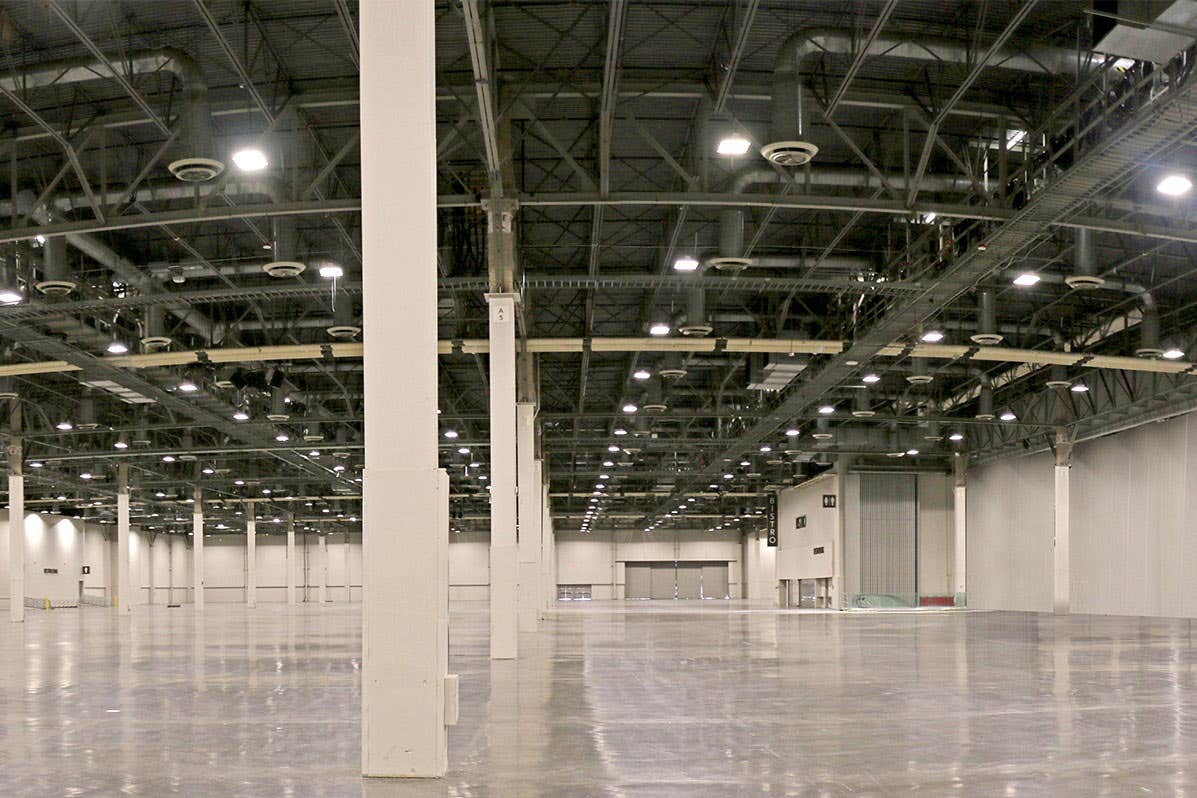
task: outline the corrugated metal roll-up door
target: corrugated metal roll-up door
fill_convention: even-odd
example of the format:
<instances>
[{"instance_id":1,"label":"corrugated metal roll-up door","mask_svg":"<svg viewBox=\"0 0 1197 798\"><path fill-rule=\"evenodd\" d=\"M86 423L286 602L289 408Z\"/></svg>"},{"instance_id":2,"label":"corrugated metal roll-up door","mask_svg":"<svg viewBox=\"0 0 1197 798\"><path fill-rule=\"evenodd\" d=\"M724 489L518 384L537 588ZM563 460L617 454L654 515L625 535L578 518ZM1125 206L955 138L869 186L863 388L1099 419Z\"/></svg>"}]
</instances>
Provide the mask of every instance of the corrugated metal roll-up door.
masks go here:
<instances>
[{"instance_id":1,"label":"corrugated metal roll-up door","mask_svg":"<svg viewBox=\"0 0 1197 798\"><path fill-rule=\"evenodd\" d=\"M702 599L702 591L703 565L695 563L679 563L677 567L677 599Z\"/></svg>"},{"instance_id":2,"label":"corrugated metal roll-up door","mask_svg":"<svg viewBox=\"0 0 1197 798\"><path fill-rule=\"evenodd\" d=\"M724 563L704 563L702 567L702 597L708 599L722 599L729 598L729 588L728 565Z\"/></svg>"},{"instance_id":3,"label":"corrugated metal roll-up door","mask_svg":"<svg viewBox=\"0 0 1197 798\"><path fill-rule=\"evenodd\" d=\"M676 599L676 567L674 563L669 563L652 563L651 568L651 599Z\"/></svg>"},{"instance_id":4,"label":"corrugated metal roll-up door","mask_svg":"<svg viewBox=\"0 0 1197 798\"><path fill-rule=\"evenodd\" d=\"M651 578L652 568L649 563L625 563L625 598L630 599L650 599L652 582Z\"/></svg>"},{"instance_id":5,"label":"corrugated metal roll-up door","mask_svg":"<svg viewBox=\"0 0 1197 798\"><path fill-rule=\"evenodd\" d=\"M860 535L861 592L865 594L917 594L917 476L913 474L866 474L860 474Z\"/></svg>"}]
</instances>

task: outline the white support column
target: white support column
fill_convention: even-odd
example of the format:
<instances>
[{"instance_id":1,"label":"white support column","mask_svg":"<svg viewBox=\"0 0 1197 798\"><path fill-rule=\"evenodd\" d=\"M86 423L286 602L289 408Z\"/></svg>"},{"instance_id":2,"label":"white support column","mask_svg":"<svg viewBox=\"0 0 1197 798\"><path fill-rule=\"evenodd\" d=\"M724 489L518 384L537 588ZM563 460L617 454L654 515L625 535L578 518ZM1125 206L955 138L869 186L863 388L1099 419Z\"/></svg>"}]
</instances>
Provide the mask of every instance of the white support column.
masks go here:
<instances>
[{"instance_id":1,"label":"white support column","mask_svg":"<svg viewBox=\"0 0 1197 798\"><path fill-rule=\"evenodd\" d=\"M256 544L256 520L254 502L247 502L246 514L247 518L246 527L247 542L246 547L246 604L248 608L255 608L257 597L257 567Z\"/></svg>"},{"instance_id":2,"label":"white support column","mask_svg":"<svg viewBox=\"0 0 1197 798\"><path fill-rule=\"evenodd\" d=\"M539 469L542 481L541 488L542 499L541 504L542 521L541 525L542 545L541 558L542 583L541 592L542 611L547 611L555 606L557 589L556 585L555 552L555 544L548 485L545 479L542 460Z\"/></svg>"},{"instance_id":3,"label":"white support column","mask_svg":"<svg viewBox=\"0 0 1197 798\"><path fill-rule=\"evenodd\" d=\"M957 452L954 456L954 549L953 580L954 606L967 606L967 506L966 455Z\"/></svg>"},{"instance_id":4,"label":"white support column","mask_svg":"<svg viewBox=\"0 0 1197 798\"><path fill-rule=\"evenodd\" d=\"M130 519L128 484L128 465L122 462L118 467L117 526L117 592L115 604L120 613L130 613L133 605L133 599L130 572L130 553L129 549Z\"/></svg>"},{"instance_id":5,"label":"white support column","mask_svg":"<svg viewBox=\"0 0 1197 798\"><path fill-rule=\"evenodd\" d=\"M436 202L434 3L423 0L360 3L362 215L364 330L365 456L363 529L362 772L366 777L441 777L447 770L446 723L456 712L448 665L448 477L438 468Z\"/></svg>"},{"instance_id":6,"label":"white support column","mask_svg":"<svg viewBox=\"0 0 1197 798\"><path fill-rule=\"evenodd\" d=\"M295 525L293 515L289 513L287 520L286 559L286 587L287 603L292 606L297 603L297 578L298 564L296 559L295 542Z\"/></svg>"},{"instance_id":7,"label":"white support column","mask_svg":"<svg viewBox=\"0 0 1197 798\"><path fill-rule=\"evenodd\" d=\"M21 411L20 400L14 397L11 401L10 428L11 433L8 448L9 475L8 479L9 501L9 612L11 622L24 622L24 574L25 552L23 463L23 450L21 434Z\"/></svg>"},{"instance_id":8,"label":"white support column","mask_svg":"<svg viewBox=\"0 0 1197 798\"><path fill-rule=\"evenodd\" d=\"M328 553L326 540L327 538L327 533L321 531L318 535L318 561L317 565L318 575L318 587L317 600L321 605L327 602Z\"/></svg>"},{"instance_id":9,"label":"white support column","mask_svg":"<svg viewBox=\"0 0 1197 798\"><path fill-rule=\"evenodd\" d=\"M491 659L515 659L518 651L517 601L518 579L516 480L517 441L516 426L515 294L488 294L489 314L490 408L490 448L491 462L490 485L491 525L490 558L490 649Z\"/></svg>"},{"instance_id":10,"label":"white support column","mask_svg":"<svg viewBox=\"0 0 1197 798\"><path fill-rule=\"evenodd\" d=\"M203 523L202 492L198 485L194 488L193 520L192 529L194 609L201 612L204 608L204 546Z\"/></svg>"},{"instance_id":11,"label":"white support column","mask_svg":"<svg viewBox=\"0 0 1197 798\"><path fill-rule=\"evenodd\" d=\"M839 455L835 464L835 481L837 530L836 535L834 574L828 599L831 608L844 610L847 606L845 562L845 550L846 528L845 521L846 503L846 479L851 461L848 455Z\"/></svg>"},{"instance_id":12,"label":"white support column","mask_svg":"<svg viewBox=\"0 0 1197 798\"><path fill-rule=\"evenodd\" d=\"M1054 544L1053 551L1054 595L1053 608L1055 613L1066 614L1070 612L1070 466L1058 464L1054 468Z\"/></svg>"},{"instance_id":13,"label":"white support column","mask_svg":"<svg viewBox=\"0 0 1197 798\"><path fill-rule=\"evenodd\" d=\"M535 426L536 406L528 401L517 404L518 563L518 579L517 608L518 628L520 632L535 632L539 621L541 522L540 502L542 495L538 464L535 458Z\"/></svg>"}]
</instances>

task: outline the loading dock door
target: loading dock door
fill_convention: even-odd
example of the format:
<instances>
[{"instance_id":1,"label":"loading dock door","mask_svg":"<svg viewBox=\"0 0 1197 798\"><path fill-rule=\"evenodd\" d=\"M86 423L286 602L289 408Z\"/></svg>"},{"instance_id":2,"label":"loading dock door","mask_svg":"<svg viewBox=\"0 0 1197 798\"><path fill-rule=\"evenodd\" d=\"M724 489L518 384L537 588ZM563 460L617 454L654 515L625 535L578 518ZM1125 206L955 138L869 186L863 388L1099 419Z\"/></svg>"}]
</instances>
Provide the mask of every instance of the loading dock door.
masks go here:
<instances>
[{"instance_id":1,"label":"loading dock door","mask_svg":"<svg viewBox=\"0 0 1197 798\"><path fill-rule=\"evenodd\" d=\"M704 570L702 564L692 563L679 563L677 567L677 598L685 600L698 599L702 598L702 582Z\"/></svg>"},{"instance_id":2,"label":"loading dock door","mask_svg":"<svg viewBox=\"0 0 1197 798\"><path fill-rule=\"evenodd\" d=\"M652 566L647 563L626 563L625 568L625 598L630 599L651 599L651 584Z\"/></svg>"},{"instance_id":3,"label":"loading dock door","mask_svg":"<svg viewBox=\"0 0 1197 798\"><path fill-rule=\"evenodd\" d=\"M651 568L651 599L676 599L676 579L677 569L674 563L652 563Z\"/></svg>"},{"instance_id":4,"label":"loading dock door","mask_svg":"<svg viewBox=\"0 0 1197 798\"><path fill-rule=\"evenodd\" d=\"M705 563L701 565L702 579L702 598L709 599L722 599L729 598L729 588L728 565L724 563Z\"/></svg>"}]
</instances>

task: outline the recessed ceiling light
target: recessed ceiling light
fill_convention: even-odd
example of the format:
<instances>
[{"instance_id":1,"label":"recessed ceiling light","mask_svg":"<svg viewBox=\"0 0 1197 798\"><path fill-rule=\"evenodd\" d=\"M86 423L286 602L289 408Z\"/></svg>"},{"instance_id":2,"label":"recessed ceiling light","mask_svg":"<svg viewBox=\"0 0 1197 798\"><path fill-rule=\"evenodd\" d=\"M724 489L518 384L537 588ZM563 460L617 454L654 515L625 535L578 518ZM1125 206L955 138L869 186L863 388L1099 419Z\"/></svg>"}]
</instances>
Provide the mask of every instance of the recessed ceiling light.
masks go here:
<instances>
[{"instance_id":1,"label":"recessed ceiling light","mask_svg":"<svg viewBox=\"0 0 1197 798\"><path fill-rule=\"evenodd\" d=\"M455 430L449 429L444 432L443 434L446 439L454 439L458 438L458 434Z\"/></svg>"},{"instance_id":2,"label":"recessed ceiling light","mask_svg":"<svg viewBox=\"0 0 1197 798\"><path fill-rule=\"evenodd\" d=\"M61 431L69 431L73 429L73 425L70 421L66 420L62 420L56 424L56 428Z\"/></svg>"},{"instance_id":3,"label":"recessed ceiling light","mask_svg":"<svg viewBox=\"0 0 1197 798\"><path fill-rule=\"evenodd\" d=\"M198 391L198 386L191 378L186 378L178 384L178 391L186 393L192 393Z\"/></svg>"},{"instance_id":4,"label":"recessed ceiling light","mask_svg":"<svg viewBox=\"0 0 1197 798\"><path fill-rule=\"evenodd\" d=\"M823 405L818 408L818 412L823 415L829 415L835 413L835 407L832 405Z\"/></svg>"},{"instance_id":5,"label":"recessed ceiling light","mask_svg":"<svg viewBox=\"0 0 1197 798\"><path fill-rule=\"evenodd\" d=\"M1070 391L1076 393L1084 393L1089 391L1087 385L1081 382L1077 382L1070 386Z\"/></svg>"},{"instance_id":6,"label":"recessed ceiling light","mask_svg":"<svg viewBox=\"0 0 1197 798\"><path fill-rule=\"evenodd\" d=\"M623 412L627 414L633 414L637 412L638 408L634 403L627 403L622 408Z\"/></svg>"},{"instance_id":7,"label":"recessed ceiling light","mask_svg":"<svg viewBox=\"0 0 1197 798\"><path fill-rule=\"evenodd\" d=\"M964 439L963 433L958 432L949 433L948 440L955 442L958 442Z\"/></svg>"},{"instance_id":8,"label":"recessed ceiling light","mask_svg":"<svg viewBox=\"0 0 1197 798\"><path fill-rule=\"evenodd\" d=\"M263 170L268 166L269 162L265 155L261 150L254 148L244 148L237 151L232 155L232 159L235 165L241 170L247 172L255 172Z\"/></svg>"},{"instance_id":9,"label":"recessed ceiling light","mask_svg":"<svg viewBox=\"0 0 1197 798\"><path fill-rule=\"evenodd\" d=\"M1173 174L1166 176L1157 183L1157 191L1167 196L1177 197L1188 193L1192 188L1192 181L1184 175Z\"/></svg>"},{"instance_id":10,"label":"recessed ceiling light","mask_svg":"<svg viewBox=\"0 0 1197 798\"><path fill-rule=\"evenodd\" d=\"M680 272L693 272L697 270L700 264L697 259L690 255L682 255L677 258L672 266L674 270Z\"/></svg>"},{"instance_id":11,"label":"recessed ceiling light","mask_svg":"<svg viewBox=\"0 0 1197 798\"><path fill-rule=\"evenodd\" d=\"M872 373L863 376L862 381L867 384L874 384L880 381L882 379L879 375Z\"/></svg>"},{"instance_id":12,"label":"recessed ceiling light","mask_svg":"<svg viewBox=\"0 0 1197 798\"><path fill-rule=\"evenodd\" d=\"M943 340L945 336L942 331L936 329L932 329L924 332L921 337L921 341L928 343L938 343Z\"/></svg>"},{"instance_id":13,"label":"recessed ceiling light","mask_svg":"<svg viewBox=\"0 0 1197 798\"><path fill-rule=\"evenodd\" d=\"M125 354L129 351L128 346L118 339L113 339L107 344L106 351L110 354Z\"/></svg>"},{"instance_id":14,"label":"recessed ceiling light","mask_svg":"<svg viewBox=\"0 0 1197 798\"><path fill-rule=\"evenodd\" d=\"M1000 414L999 419L1004 422L1008 422L1013 421L1017 418L1014 412L1010 410L1005 410Z\"/></svg>"},{"instance_id":15,"label":"recessed ceiling light","mask_svg":"<svg viewBox=\"0 0 1197 798\"><path fill-rule=\"evenodd\" d=\"M641 368L636 370L633 374L633 378L637 380L647 380L651 378L651 373L646 369Z\"/></svg>"},{"instance_id":16,"label":"recessed ceiling light","mask_svg":"<svg viewBox=\"0 0 1197 798\"><path fill-rule=\"evenodd\" d=\"M785 435L788 437L796 437L800 435L800 431L796 428L790 428L785 431Z\"/></svg>"},{"instance_id":17,"label":"recessed ceiling light","mask_svg":"<svg viewBox=\"0 0 1197 798\"><path fill-rule=\"evenodd\" d=\"M669 335L671 331L670 324L663 322L655 322L650 326L649 331L650 335L660 337Z\"/></svg>"},{"instance_id":18,"label":"recessed ceiling light","mask_svg":"<svg viewBox=\"0 0 1197 798\"><path fill-rule=\"evenodd\" d=\"M1016 276L1013 280L1014 285L1022 287L1028 287L1036 285L1041 280L1040 276L1032 272L1023 272Z\"/></svg>"},{"instance_id":19,"label":"recessed ceiling light","mask_svg":"<svg viewBox=\"0 0 1197 798\"><path fill-rule=\"evenodd\" d=\"M334 279L342 277L344 273L342 267L336 264L324 264L319 269L320 276L325 278Z\"/></svg>"},{"instance_id":20,"label":"recessed ceiling light","mask_svg":"<svg viewBox=\"0 0 1197 798\"><path fill-rule=\"evenodd\" d=\"M1161 355L1164 359L1173 360L1177 360L1183 358L1185 354L1184 351L1176 347L1169 347Z\"/></svg>"}]
</instances>

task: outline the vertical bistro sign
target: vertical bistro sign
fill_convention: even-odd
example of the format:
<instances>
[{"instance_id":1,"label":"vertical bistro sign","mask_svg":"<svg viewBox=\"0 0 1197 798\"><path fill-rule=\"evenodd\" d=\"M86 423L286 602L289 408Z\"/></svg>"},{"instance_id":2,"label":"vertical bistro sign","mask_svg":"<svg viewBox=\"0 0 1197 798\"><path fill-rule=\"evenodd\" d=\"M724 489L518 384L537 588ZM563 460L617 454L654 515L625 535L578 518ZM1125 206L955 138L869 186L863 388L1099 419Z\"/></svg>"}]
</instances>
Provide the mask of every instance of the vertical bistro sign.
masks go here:
<instances>
[{"instance_id":1,"label":"vertical bistro sign","mask_svg":"<svg viewBox=\"0 0 1197 798\"><path fill-rule=\"evenodd\" d=\"M778 496L776 492L768 493L767 534L767 547L778 547Z\"/></svg>"}]
</instances>

